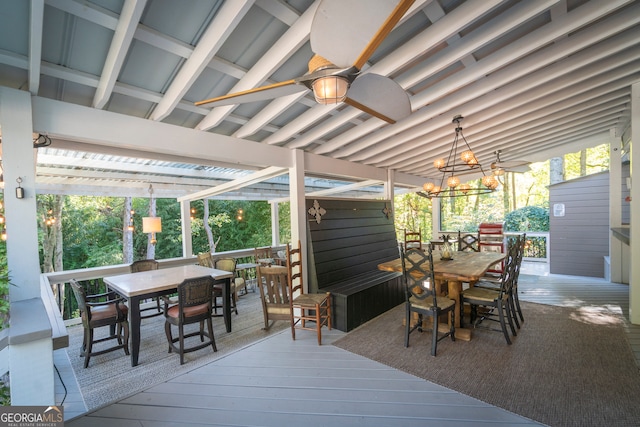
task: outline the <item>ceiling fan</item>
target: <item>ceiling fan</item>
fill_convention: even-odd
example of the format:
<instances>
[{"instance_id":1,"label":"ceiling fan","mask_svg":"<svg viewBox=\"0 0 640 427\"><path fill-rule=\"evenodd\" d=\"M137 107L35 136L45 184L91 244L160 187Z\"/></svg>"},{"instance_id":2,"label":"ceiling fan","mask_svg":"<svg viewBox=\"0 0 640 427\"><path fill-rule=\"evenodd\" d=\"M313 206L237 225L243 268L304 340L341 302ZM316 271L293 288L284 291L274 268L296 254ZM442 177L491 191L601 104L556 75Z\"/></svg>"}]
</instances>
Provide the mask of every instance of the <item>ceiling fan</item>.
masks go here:
<instances>
[{"instance_id":1,"label":"ceiling fan","mask_svg":"<svg viewBox=\"0 0 640 427\"><path fill-rule=\"evenodd\" d=\"M500 176L504 174L504 172L516 172L521 173L529 171L529 166L528 166L531 162L521 160L505 161L501 161L500 156L503 150L497 150L493 152L496 156L496 160L491 163L490 167L494 175Z\"/></svg>"},{"instance_id":2,"label":"ceiling fan","mask_svg":"<svg viewBox=\"0 0 640 427\"><path fill-rule=\"evenodd\" d=\"M362 68L371 56L400 20L415 0L351 0L347 3L343 0L322 0L319 5L312 22L310 34L311 49L315 53L309 62L309 72L300 77L273 84L221 96L196 102L195 105L203 105L220 106L267 100L308 90L313 91L316 101L321 104L334 104L342 102L392 124L409 115L411 111L409 97L401 86L388 77L371 73L361 73Z\"/></svg>"}]
</instances>

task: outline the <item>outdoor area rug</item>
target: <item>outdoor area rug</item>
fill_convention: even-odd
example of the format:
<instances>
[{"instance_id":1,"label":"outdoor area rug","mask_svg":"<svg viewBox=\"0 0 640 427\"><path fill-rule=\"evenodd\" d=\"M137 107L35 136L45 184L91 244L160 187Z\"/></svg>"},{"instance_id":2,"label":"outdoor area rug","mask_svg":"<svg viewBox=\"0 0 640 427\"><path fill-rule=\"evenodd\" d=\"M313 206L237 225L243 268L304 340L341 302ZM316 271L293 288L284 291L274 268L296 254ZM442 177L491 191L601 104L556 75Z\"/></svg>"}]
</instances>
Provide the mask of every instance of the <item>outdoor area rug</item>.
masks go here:
<instances>
[{"instance_id":1,"label":"outdoor area rug","mask_svg":"<svg viewBox=\"0 0 640 427\"><path fill-rule=\"evenodd\" d=\"M431 332L413 332L410 337L410 347L404 348L404 303L354 330L334 343L338 347L430 381L539 422L554 426L637 426L640 421L640 374L623 328L624 320L621 315L602 307L567 308L531 303L523 303L525 321L511 345L507 345L501 332L473 329L471 341L452 341L448 338L439 342L436 357L430 355Z\"/></svg>"},{"instance_id":2,"label":"outdoor area rug","mask_svg":"<svg viewBox=\"0 0 640 427\"><path fill-rule=\"evenodd\" d=\"M264 323L259 292L251 292L238 298L238 315L232 312L232 332L227 334L222 316L213 319L215 339L218 351L214 353L211 346L185 355L185 365L180 365L178 353L168 353L168 345L164 329L164 316L158 316L142 320L140 353L138 366L132 368L130 356L126 356L123 349L92 357L88 368L83 368L84 358L80 356L83 332L82 325L68 327L70 345L67 349L70 361L89 412L105 405L116 401L209 363L230 353L289 327L288 322L276 322L269 331L262 330ZM94 348L112 346L115 341L96 344ZM106 335L109 328L98 328L95 333ZM187 331L199 326L195 324L186 326ZM174 326L173 333L177 337L177 330ZM198 336L190 339L199 341Z\"/></svg>"}]
</instances>

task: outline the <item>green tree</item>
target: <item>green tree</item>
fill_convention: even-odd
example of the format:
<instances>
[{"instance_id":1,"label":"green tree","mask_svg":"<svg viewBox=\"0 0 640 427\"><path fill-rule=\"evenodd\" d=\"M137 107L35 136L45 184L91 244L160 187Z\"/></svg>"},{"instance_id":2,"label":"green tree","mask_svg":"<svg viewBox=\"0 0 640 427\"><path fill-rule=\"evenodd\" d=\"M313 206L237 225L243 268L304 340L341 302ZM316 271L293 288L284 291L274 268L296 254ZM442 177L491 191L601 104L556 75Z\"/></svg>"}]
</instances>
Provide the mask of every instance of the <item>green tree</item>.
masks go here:
<instances>
[{"instance_id":1,"label":"green tree","mask_svg":"<svg viewBox=\"0 0 640 427\"><path fill-rule=\"evenodd\" d=\"M546 208L534 206L527 206L511 212L505 216L505 231L515 231L519 232L536 231L549 231L549 210Z\"/></svg>"}]
</instances>

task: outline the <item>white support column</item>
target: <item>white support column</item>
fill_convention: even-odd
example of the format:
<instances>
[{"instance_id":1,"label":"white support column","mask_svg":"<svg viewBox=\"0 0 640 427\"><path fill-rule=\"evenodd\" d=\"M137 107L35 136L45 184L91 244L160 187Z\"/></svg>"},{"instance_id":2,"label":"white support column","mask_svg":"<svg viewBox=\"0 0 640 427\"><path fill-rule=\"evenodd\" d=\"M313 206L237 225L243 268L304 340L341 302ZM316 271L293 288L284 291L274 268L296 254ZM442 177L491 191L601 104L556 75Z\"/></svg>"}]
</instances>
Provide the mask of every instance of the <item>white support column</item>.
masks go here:
<instances>
[{"instance_id":1,"label":"white support column","mask_svg":"<svg viewBox=\"0 0 640 427\"><path fill-rule=\"evenodd\" d=\"M278 202L270 202L271 208L271 218L272 240L272 247L276 247L280 245L280 237L279 230L280 232L279 219L279 207Z\"/></svg>"},{"instance_id":2,"label":"white support column","mask_svg":"<svg viewBox=\"0 0 640 427\"><path fill-rule=\"evenodd\" d=\"M306 250L307 246L306 221L305 192L305 183L304 185L305 169L304 152L301 150L292 150L293 161L293 165L289 170L290 194L291 239L292 243L300 240L302 249L303 259L302 263L305 291L308 292L308 259Z\"/></svg>"},{"instance_id":3,"label":"white support column","mask_svg":"<svg viewBox=\"0 0 640 427\"><path fill-rule=\"evenodd\" d=\"M35 153L32 136L32 106L30 93L0 86L0 125L2 129L2 163L5 186L4 191L5 217L7 233L7 263L11 281L10 296L11 324L9 330L9 367L11 386L11 405L55 405L52 328L41 297L40 282L40 267L38 251L36 195L35 188Z\"/></svg>"},{"instance_id":4,"label":"white support column","mask_svg":"<svg viewBox=\"0 0 640 427\"><path fill-rule=\"evenodd\" d=\"M630 193L631 197L630 236L630 260L636 260L640 259L640 210L635 209L635 205L640 203L640 155L638 161L634 161L633 148L634 143L640 143L640 82L632 84L631 97L631 173L632 181ZM640 324L640 265L636 262L630 262L629 300L630 312L630 321L634 324Z\"/></svg>"},{"instance_id":5,"label":"white support column","mask_svg":"<svg viewBox=\"0 0 640 427\"><path fill-rule=\"evenodd\" d=\"M4 192L5 214L7 234L7 258L11 281L16 286L10 286L10 299L16 301L33 298L40 298L40 265L38 251L36 196L35 187L35 152L33 148L31 98L29 92L0 87L0 125L2 129L2 162L5 187ZM21 187L24 197L19 200L16 193L17 187ZM19 185L16 180L22 180Z\"/></svg>"},{"instance_id":6,"label":"white support column","mask_svg":"<svg viewBox=\"0 0 640 427\"><path fill-rule=\"evenodd\" d=\"M182 234L182 247L183 257L192 257L193 253L191 225L190 201L180 201L181 222Z\"/></svg>"},{"instance_id":7,"label":"white support column","mask_svg":"<svg viewBox=\"0 0 640 427\"><path fill-rule=\"evenodd\" d=\"M609 193L609 228L621 227L622 223L622 207L621 203L622 193L622 178L621 149L620 138L615 136L617 136L615 128L610 130ZM609 246L609 265L610 276L609 281L617 283L622 283L622 257L622 248L623 242L614 236L610 229L609 234L610 245Z\"/></svg>"},{"instance_id":8,"label":"white support column","mask_svg":"<svg viewBox=\"0 0 640 427\"><path fill-rule=\"evenodd\" d=\"M437 239L439 235L440 231L441 215L441 199L436 197L435 196L432 200L432 239Z\"/></svg>"},{"instance_id":9,"label":"white support column","mask_svg":"<svg viewBox=\"0 0 640 427\"><path fill-rule=\"evenodd\" d=\"M394 189L395 185L395 171L391 169L387 169L387 180L385 183L384 189L385 199L391 200L391 205L390 209L392 210L392 214L395 221L394 197L395 197Z\"/></svg>"}]
</instances>

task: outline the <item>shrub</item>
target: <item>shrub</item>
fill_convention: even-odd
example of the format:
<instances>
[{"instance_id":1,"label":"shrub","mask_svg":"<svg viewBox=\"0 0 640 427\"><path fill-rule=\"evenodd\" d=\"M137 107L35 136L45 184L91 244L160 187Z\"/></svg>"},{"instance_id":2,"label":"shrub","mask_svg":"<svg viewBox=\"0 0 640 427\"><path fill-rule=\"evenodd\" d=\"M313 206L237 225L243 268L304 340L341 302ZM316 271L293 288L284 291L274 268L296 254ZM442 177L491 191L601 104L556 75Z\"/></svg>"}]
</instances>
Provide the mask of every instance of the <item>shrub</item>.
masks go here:
<instances>
[{"instance_id":1,"label":"shrub","mask_svg":"<svg viewBox=\"0 0 640 427\"><path fill-rule=\"evenodd\" d=\"M535 206L527 206L511 212L505 216L505 231L514 231L518 232L535 231L549 231L549 213L548 209Z\"/></svg>"}]
</instances>

